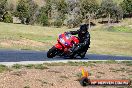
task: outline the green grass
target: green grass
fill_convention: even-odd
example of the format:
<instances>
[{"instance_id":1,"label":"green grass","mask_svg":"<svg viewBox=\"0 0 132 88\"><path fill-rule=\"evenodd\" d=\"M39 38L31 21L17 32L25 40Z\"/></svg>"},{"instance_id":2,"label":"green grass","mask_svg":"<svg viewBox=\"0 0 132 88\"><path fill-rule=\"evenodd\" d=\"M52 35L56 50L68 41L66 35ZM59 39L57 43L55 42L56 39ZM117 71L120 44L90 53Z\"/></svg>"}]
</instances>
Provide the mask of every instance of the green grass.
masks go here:
<instances>
[{"instance_id":1,"label":"green grass","mask_svg":"<svg viewBox=\"0 0 132 88\"><path fill-rule=\"evenodd\" d=\"M0 65L0 73L4 72L5 71L9 71L9 68L8 67L4 65Z\"/></svg>"},{"instance_id":2,"label":"green grass","mask_svg":"<svg viewBox=\"0 0 132 88\"><path fill-rule=\"evenodd\" d=\"M31 64L23 65L19 64L15 64L11 67L14 69L19 69L23 68L32 69L42 69L40 70L46 69L50 69L43 64Z\"/></svg>"},{"instance_id":3,"label":"green grass","mask_svg":"<svg viewBox=\"0 0 132 88\"><path fill-rule=\"evenodd\" d=\"M119 4L124 1L122 0L113 0L115 3ZM103 1L101 0L97 0L99 4Z\"/></svg>"},{"instance_id":4,"label":"green grass","mask_svg":"<svg viewBox=\"0 0 132 88\"><path fill-rule=\"evenodd\" d=\"M123 64L127 66L131 66L132 62L132 61L118 61L112 60L109 60L105 61L95 61L81 62L83 61L78 62L74 62L70 61L66 63L60 62L56 63L58 62L50 63L43 63L44 65L49 66L95 66L95 64Z\"/></svg>"},{"instance_id":5,"label":"green grass","mask_svg":"<svg viewBox=\"0 0 132 88\"><path fill-rule=\"evenodd\" d=\"M73 66L94 66L94 62L74 62L70 61L66 63L61 62L57 63L58 62L50 63L44 63L44 65L49 66L66 66L64 65Z\"/></svg>"},{"instance_id":6,"label":"green grass","mask_svg":"<svg viewBox=\"0 0 132 88\"><path fill-rule=\"evenodd\" d=\"M122 64L125 64L127 66L132 66L132 61L123 61Z\"/></svg>"},{"instance_id":7,"label":"green grass","mask_svg":"<svg viewBox=\"0 0 132 88\"><path fill-rule=\"evenodd\" d=\"M113 26L109 27L103 30L105 31L106 29L106 31L115 32L123 32L132 33L132 28L130 27L124 26L120 26L114 27L116 26Z\"/></svg>"},{"instance_id":8,"label":"green grass","mask_svg":"<svg viewBox=\"0 0 132 88\"><path fill-rule=\"evenodd\" d=\"M46 69L50 69L42 64L37 64L33 66L35 67L33 68L38 69L42 69L40 70Z\"/></svg>"},{"instance_id":9,"label":"green grass","mask_svg":"<svg viewBox=\"0 0 132 88\"><path fill-rule=\"evenodd\" d=\"M12 67L12 68L16 69L20 69L24 66L23 65L19 64L14 64Z\"/></svg>"},{"instance_id":10,"label":"green grass","mask_svg":"<svg viewBox=\"0 0 132 88\"><path fill-rule=\"evenodd\" d=\"M109 60L107 61L95 61L81 62L82 61L78 62L72 62L70 61L66 63L61 62L57 63L58 62L54 63L50 63L36 64L27 64L29 65L14 64L13 66L9 67L4 65L0 65L0 73L4 72L5 71L10 71L14 69L20 69L24 68L29 69L41 69L39 70L49 69L51 65L52 66L95 66L95 64L120 64L128 66L132 66L132 61L119 61L121 62L117 61ZM111 68L108 70L111 70L115 72L120 71L132 72L132 71L126 68L122 68L118 69ZM52 70L54 71L48 71L50 72L61 73L57 71ZM98 72L102 74L104 73Z\"/></svg>"},{"instance_id":11,"label":"green grass","mask_svg":"<svg viewBox=\"0 0 132 88\"><path fill-rule=\"evenodd\" d=\"M116 32L100 31L91 31L91 44L90 48L91 47L89 51L90 53L103 54L118 55L126 55L131 56L132 54L132 47L131 49L132 43L132 33Z\"/></svg>"},{"instance_id":12,"label":"green grass","mask_svg":"<svg viewBox=\"0 0 132 88\"><path fill-rule=\"evenodd\" d=\"M57 42L56 40L58 36L58 34L62 33L65 31L69 31L73 29L61 28L43 27L38 26L24 25L18 24L14 24L0 23L0 48L3 49L11 49L28 50L43 50L47 51L50 48ZM90 47L91 47L88 51L88 53L101 54L119 55L123 55L132 56L132 47L131 49L132 43L132 32L129 31L131 31L128 27L124 27L120 26L122 27L113 27L111 31L105 30L100 30L102 28L97 28L98 30L90 30L91 36L91 43ZM115 32L118 31L119 29L119 32ZM126 31L127 29L127 33ZM115 31L112 31L113 30Z\"/></svg>"},{"instance_id":13,"label":"green grass","mask_svg":"<svg viewBox=\"0 0 132 88\"><path fill-rule=\"evenodd\" d=\"M33 69L34 67L34 65L33 64L29 64L24 66L25 67L28 69Z\"/></svg>"}]
</instances>

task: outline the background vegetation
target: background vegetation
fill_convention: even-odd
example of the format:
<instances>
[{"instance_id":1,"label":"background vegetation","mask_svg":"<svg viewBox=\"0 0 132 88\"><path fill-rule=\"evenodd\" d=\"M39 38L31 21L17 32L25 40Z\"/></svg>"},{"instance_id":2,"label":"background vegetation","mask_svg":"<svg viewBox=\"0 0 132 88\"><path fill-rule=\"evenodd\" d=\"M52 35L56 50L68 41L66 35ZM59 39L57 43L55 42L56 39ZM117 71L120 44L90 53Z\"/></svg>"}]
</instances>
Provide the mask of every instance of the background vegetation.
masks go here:
<instances>
[{"instance_id":1,"label":"background vegetation","mask_svg":"<svg viewBox=\"0 0 132 88\"><path fill-rule=\"evenodd\" d=\"M90 22L97 21L96 19L100 19L101 17L102 21L100 22L104 22L103 18L107 18L108 19L104 21L106 21L110 24L111 23L119 22L122 19L128 17L132 17L132 0L36 0L0 0L0 21L11 23L13 22L13 17L19 17L19 20L20 18L22 24L29 24L34 25L36 24L46 26L54 26L59 27L63 26L74 27L78 26L80 23L85 22L90 24Z\"/></svg>"}]
</instances>

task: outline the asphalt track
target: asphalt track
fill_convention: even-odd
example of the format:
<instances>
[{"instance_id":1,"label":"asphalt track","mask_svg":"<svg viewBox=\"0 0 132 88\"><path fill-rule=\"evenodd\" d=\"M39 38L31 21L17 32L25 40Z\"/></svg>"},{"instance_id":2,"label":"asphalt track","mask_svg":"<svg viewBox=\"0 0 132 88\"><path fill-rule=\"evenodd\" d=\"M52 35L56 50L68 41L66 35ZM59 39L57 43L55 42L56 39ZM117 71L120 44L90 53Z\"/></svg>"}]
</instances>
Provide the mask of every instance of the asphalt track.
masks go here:
<instances>
[{"instance_id":1,"label":"asphalt track","mask_svg":"<svg viewBox=\"0 0 132 88\"><path fill-rule=\"evenodd\" d=\"M52 59L47 58L46 53L46 51L38 51L22 50L0 50L0 64L9 65L16 64L16 63L20 64L18 63L23 64L28 64L32 63L33 64L37 63L52 62L60 62L75 61L99 61L104 60L102 61L111 60L117 60L121 61L120 60L122 61L127 60L132 61L132 56L128 57L130 56L118 56L104 55L92 54L88 54L84 57L86 58L80 59L81 58L75 59L68 59L60 57L56 57Z\"/></svg>"}]
</instances>

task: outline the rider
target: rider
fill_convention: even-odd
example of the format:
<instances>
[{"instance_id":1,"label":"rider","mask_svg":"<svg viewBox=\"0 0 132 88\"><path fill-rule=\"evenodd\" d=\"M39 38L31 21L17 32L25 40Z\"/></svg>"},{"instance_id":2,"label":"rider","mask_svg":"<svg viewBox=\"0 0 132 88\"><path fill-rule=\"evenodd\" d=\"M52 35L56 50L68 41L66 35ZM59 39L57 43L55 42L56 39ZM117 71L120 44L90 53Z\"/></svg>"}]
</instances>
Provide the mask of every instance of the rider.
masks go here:
<instances>
[{"instance_id":1,"label":"rider","mask_svg":"<svg viewBox=\"0 0 132 88\"><path fill-rule=\"evenodd\" d=\"M88 31L88 24L82 24L84 25L80 25L80 29L76 31L70 31L71 34L74 35L78 34L78 36L80 43L76 46L78 47L75 47L72 51L71 55L75 56L73 55L75 54L79 51L82 50L80 51L85 52L80 54L81 58L84 58L86 53L89 47L90 48L89 46L90 44L90 35Z\"/></svg>"}]
</instances>

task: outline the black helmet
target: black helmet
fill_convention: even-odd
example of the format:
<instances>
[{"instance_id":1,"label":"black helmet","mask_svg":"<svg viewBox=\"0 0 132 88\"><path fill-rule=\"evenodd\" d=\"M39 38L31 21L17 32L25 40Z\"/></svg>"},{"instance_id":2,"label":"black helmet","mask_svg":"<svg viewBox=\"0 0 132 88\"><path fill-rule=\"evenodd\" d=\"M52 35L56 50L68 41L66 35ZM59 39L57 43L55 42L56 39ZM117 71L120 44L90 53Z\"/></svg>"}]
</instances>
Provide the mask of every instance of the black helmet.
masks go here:
<instances>
[{"instance_id":1,"label":"black helmet","mask_svg":"<svg viewBox=\"0 0 132 88\"><path fill-rule=\"evenodd\" d=\"M84 25L80 25L80 30L79 31L83 34L87 33L88 29L88 24L82 24Z\"/></svg>"}]
</instances>

